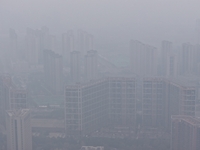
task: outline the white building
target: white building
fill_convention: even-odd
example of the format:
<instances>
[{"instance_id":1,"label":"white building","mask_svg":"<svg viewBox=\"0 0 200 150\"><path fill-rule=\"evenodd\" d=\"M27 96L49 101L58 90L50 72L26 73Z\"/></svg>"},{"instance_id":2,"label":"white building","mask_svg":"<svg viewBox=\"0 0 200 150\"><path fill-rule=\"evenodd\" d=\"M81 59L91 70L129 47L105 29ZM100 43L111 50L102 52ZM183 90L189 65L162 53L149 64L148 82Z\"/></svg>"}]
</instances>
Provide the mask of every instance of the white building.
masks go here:
<instances>
[{"instance_id":1,"label":"white building","mask_svg":"<svg viewBox=\"0 0 200 150\"><path fill-rule=\"evenodd\" d=\"M21 109L23 110L13 111L7 111L6 116L6 121L7 143L7 150L32 150L32 136L31 125L30 110L28 109Z\"/></svg>"}]
</instances>

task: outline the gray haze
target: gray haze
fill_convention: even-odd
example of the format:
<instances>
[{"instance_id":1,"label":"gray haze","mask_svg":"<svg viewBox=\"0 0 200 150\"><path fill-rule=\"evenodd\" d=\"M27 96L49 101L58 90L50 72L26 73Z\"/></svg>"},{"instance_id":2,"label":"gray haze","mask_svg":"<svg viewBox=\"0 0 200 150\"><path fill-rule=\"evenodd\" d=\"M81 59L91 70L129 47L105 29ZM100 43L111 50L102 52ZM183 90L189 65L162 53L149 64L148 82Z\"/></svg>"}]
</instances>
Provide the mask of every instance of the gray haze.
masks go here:
<instances>
[{"instance_id":1,"label":"gray haze","mask_svg":"<svg viewBox=\"0 0 200 150\"><path fill-rule=\"evenodd\" d=\"M200 150L200 42L200 0L0 0L0 150L107 150L196 150ZM102 147L92 147L97 145Z\"/></svg>"},{"instance_id":2,"label":"gray haze","mask_svg":"<svg viewBox=\"0 0 200 150\"><path fill-rule=\"evenodd\" d=\"M179 42L194 41L195 22L199 17L200 11L199 6L200 2L197 0L127 0L124 1L120 0L75 0L77 1L69 0L20 0L0 0L0 23L1 21L0 30L2 32L7 32L10 27L22 32L24 32L25 27L37 28L46 25L53 31L58 32L66 31L69 29L76 29L80 28L91 32L97 36L97 38L104 38L114 41L123 41L131 38L141 40L150 43L159 43L163 39Z\"/></svg>"}]
</instances>

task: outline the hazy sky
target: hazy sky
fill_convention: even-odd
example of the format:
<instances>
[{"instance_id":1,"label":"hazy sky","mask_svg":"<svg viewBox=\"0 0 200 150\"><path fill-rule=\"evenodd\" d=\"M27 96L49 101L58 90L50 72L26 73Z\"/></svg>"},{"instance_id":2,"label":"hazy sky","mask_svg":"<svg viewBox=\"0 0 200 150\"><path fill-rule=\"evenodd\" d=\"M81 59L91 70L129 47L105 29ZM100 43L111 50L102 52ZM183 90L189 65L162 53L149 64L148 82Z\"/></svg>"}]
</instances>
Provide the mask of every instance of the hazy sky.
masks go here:
<instances>
[{"instance_id":1,"label":"hazy sky","mask_svg":"<svg viewBox=\"0 0 200 150\"><path fill-rule=\"evenodd\" d=\"M120 39L124 37L142 40L151 42L155 40L160 41L164 39L179 40L192 40L195 29L195 23L196 19L200 18L200 0L0 0L0 32L6 31L9 27L22 31L26 29L26 27L39 28L45 25L55 32L67 31L69 29L74 29L81 28L93 33L101 37L105 36L108 38Z\"/></svg>"}]
</instances>

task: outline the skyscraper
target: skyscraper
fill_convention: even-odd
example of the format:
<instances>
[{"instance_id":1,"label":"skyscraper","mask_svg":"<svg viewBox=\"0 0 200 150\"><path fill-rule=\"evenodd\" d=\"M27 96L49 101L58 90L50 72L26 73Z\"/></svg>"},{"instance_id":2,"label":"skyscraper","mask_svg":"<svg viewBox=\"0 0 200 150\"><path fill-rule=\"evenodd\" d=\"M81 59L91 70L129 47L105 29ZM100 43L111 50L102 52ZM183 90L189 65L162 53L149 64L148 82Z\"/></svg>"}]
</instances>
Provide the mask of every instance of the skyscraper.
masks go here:
<instances>
[{"instance_id":1,"label":"skyscraper","mask_svg":"<svg viewBox=\"0 0 200 150\"><path fill-rule=\"evenodd\" d=\"M170 63L170 59L172 61L170 58L171 52L172 54L172 49L173 47L172 42L168 41L162 41L161 48L161 75L163 76L167 76L168 72L169 67L168 69L168 67Z\"/></svg>"},{"instance_id":2,"label":"skyscraper","mask_svg":"<svg viewBox=\"0 0 200 150\"><path fill-rule=\"evenodd\" d=\"M180 57L181 55L181 75L189 75L193 73L194 73L194 62L195 54L195 50L194 46L189 43L183 43L182 46L181 53Z\"/></svg>"},{"instance_id":3,"label":"skyscraper","mask_svg":"<svg viewBox=\"0 0 200 150\"><path fill-rule=\"evenodd\" d=\"M57 54L54 52L50 50L44 50L44 70L45 80L46 84L51 91L55 94L59 94L63 93L63 85L64 87L63 78L63 63L62 56Z\"/></svg>"},{"instance_id":4,"label":"skyscraper","mask_svg":"<svg viewBox=\"0 0 200 150\"><path fill-rule=\"evenodd\" d=\"M200 19L197 19L196 22L196 30L195 28L196 32L196 41L199 45L200 43Z\"/></svg>"},{"instance_id":5,"label":"skyscraper","mask_svg":"<svg viewBox=\"0 0 200 150\"><path fill-rule=\"evenodd\" d=\"M21 109L23 110L13 111L7 111L6 116L6 120L7 144L7 150L32 150L32 134L31 123L30 110L28 109Z\"/></svg>"},{"instance_id":6,"label":"skyscraper","mask_svg":"<svg viewBox=\"0 0 200 150\"><path fill-rule=\"evenodd\" d=\"M93 50L90 50L90 52L89 50L85 56L85 80L87 81L94 80L98 78L98 55L97 51Z\"/></svg>"},{"instance_id":7,"label":"skyscraper","mask_svg":"<svg viewBox=\"0 0 200 150\"><path fill-rule=\"evenodd\" d=\"M70 54L70 67L71 81L74 83L82 81L80 80L81 78L81 70L80 66L81 68L80 52L78 51L72 51Z\"/></svg>"},{"instance_id":8,"label":"skyscraper","mask_svg":"<svg viewBox=\"0 0 200 150\"><path fill-rule=\"evenodd\" d=\"M28 62L32 65L35 65L39 63L39 59L40 47L40 41L39 37L36 36L36 31L31 29L27 29L26 42L26 58Z\"/></svg>"},{"instance_id":9,"label":"skyscraper","mask_svg":"<svg viewBox=\"0 0 200 150\"><path fill-rule=\"evenodd\" d=\"M93 35L87 33L86 31L78 30L78 49L77 47L78 51L79 51L82 53L80 54L84 56L87 52L88 51L93 50L94 48L94 39Z\"/></svg>"},{"instance_id":10,"label":"skyscraper","mask_svg":"<svg viewBox=\"0 0 200 150\"><path fill-rule=\"evenodd\" d=\"M75 49L75 39L73 30L68 31L67 33L63 33L62 36L62 50L64 65L68 65L67 64L69 65L70 61L70 52L74 51Z\"/></svg>"},{"instance_id":11,"label":"skyscraper","mask_svg":"<svg viewBox=\"0 0 200 150\"><path fill-rule=\"evenodd\" d=\"M152 76L157 74L157 49L155 47L145 44L142 43L138 41L132 40L130 42L130 65L132 72L138 75L143 76Z\"/></svg>"}]
</instances>

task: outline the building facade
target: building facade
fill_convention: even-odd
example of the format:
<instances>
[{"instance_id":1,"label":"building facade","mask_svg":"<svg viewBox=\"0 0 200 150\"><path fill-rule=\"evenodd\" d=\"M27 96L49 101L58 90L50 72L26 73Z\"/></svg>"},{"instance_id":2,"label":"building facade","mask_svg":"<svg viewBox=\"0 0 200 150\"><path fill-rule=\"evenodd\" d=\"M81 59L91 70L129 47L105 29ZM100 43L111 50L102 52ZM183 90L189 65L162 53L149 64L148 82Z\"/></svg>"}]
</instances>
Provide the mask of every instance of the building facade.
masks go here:
<instances>
[{"instance_id":1,"label":"building facade","mask_svg":"<svg viewBox=\"0 0 200 150\"><path fill-rule=\"evenodd\" d=\"M31 125L30 110L26 109L20 109L22 110L14 111L7 111L6 116L6 121L7 143L7 150L32 150L32 132Z\"/></svg>"},{"instance_id":2,"label":"building facade","mask_svg":"<svg viewBox=\"0 0 200 150\"><path fill-rule=\"evenodd\" d=\"M172 116L171 119L171 150L199 150L200 148L200 142L199 144L200 136L200 120L196 118L190 116L186 116L182 115L184 116Z\"/></svg>"}]
</instances>

